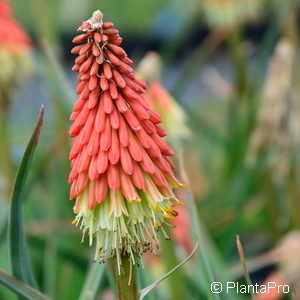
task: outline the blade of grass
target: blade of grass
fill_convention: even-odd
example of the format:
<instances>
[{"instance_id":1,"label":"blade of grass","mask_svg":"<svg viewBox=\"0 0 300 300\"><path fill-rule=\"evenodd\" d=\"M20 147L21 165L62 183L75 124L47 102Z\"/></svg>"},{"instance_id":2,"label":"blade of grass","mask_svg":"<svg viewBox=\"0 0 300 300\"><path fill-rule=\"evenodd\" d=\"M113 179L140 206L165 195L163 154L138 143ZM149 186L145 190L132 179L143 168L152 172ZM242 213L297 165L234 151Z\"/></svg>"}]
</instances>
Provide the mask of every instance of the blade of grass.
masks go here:
<instances>
[{"instance_id":1,"label":"blade of grass","mask_svg":"<svg viewBox=\"0 0 300 300\"><path fill-rule=\"evenodd\" d=\"M8 207L7 202L6 204L3 200L3 203L0 199L0 243L6 237L7 231L8 213Z\"/></svg>"},{"instance_id":2,"label":"blade of grass","mask_svg":"<svg viewBox=\"0 0 300 300\"><path fill-rule=\"evenodd\" d=\"M44 295L37 290L26 284L20 281L14 277L0 270L0 283L8 288L17 294L25 297L32 300L49 300L49 298Z\"/></svg>"},{"instance_id":3,"label":"blade of grass","mask_svg":"<svg viewBox=\"0 0 300 300\"><path fill-rule=\"evenodd\" d=\"M220 299L220 295L211 293L211 284L216 280L224 284L228 281L227 277L223 275L223 269L227 270L227 265L223 257L217 248L214 242L211 238L202 219L199 215L195 200L192 192L190 188L189 179L184 164L182 152L179 156L179 162L180 178L187 184L187 188L185 188L185 201L191 217L192 230L193 238L199 242L200 246L198 250L198 263L195 271L197 275L193 279L198 282L200 279L200 284L198 284L204 292L206 292L208 299ZM234 300L239 298L234 292L230 291L222 294L222 299L229 300L227 299ZM211 262L213 262L213 267L211 263Z\"/></svg>"},{"instance_id":4,"label":"blade of grass","mask_svg":"<svg viewBox=\"0 0 300 300\"><path fill-rule=\"evenodd\" d=\"M103 278L103 277L105 270L105 265L103 264L99 265L101 264L95 262L91 264L88 270L83 287L80 294L79 300L94 300L96 296L97 292L98 289Z\"/></svg>"},{"instance_id":5,"label":"blade of grass","mask_svg":"<svg viewBox=\"0 0 300 300\"><path fill-rule=\"evenodd\" d=\"M211 284L216 281L211 265L209 258L207 254L208 252L207 250L209 242L203 230L203 227L199 220L200 220L197 214L197 209L194 202L193 195L190 189L186 187L186 203L190 212L194 238L199 242L200 246L198 251L199 253L199 265L201 266L199 272L201 283L207 295L208 299L220 299L220 296L217 294L211 293ZM179 162L181 173L181 177L186 184L188 185L189 180L185 171L182 155L179 155ZM214 253L214 249L210 246L209 253ZM216 260L217 258L216 254L215 256Z\"/></svg>"},{"instance_id":6,"label":"blade of grass","mask_svg":"<svg viewBox=\"0 0 300 300\"><path fill-rule=\"evenodd\" d=\"M243 248L239 237L237 234L236 239L236 243L240 259L241 264L243 268L243 272L245 277L246 282L248 286L252 285L252 283L248 269L247 264L244 253ZM250 290L251 296L253 299L253 294L251 289Z\"/></svg>"},{"instance_id":7,"label":"blade of grass","mask_svg":"<svg viewBox=\"0 0 300 300\"><path fill-rule=\"evenodd\" d=\"M169 278L167 283L170 297L173 300L179 300L188 298L187 293L188 292L186 288L185 276L184 272L176 272ZM161 241L161 258L165 268L168 270L172 269L173 266L179 264L180 262L179 258L177 257L174 245L172 242L164 238ZM170 227L163 230L165 230L168 236L171 236Z\"/></svg>"},{"instance_id":8,"label":"blade of grass","mask_svg":"<svg viewBox=\"0 0 300 300\"><path fill-rule=\"evenodd\" d=\"M249 273L253 273L256 272L261 269L275 264L276 262L274 258L270 252L268 252L256 257L247 260L247 265ZM237 280L244 274L243 268L240 263L240 262L227 266L226 270L223 271L222 277L226 277L228 281L232 281Z\"/></svg>"},{"instance_id":9,"label":"blade of grass","mask_svg":"<svg viewBox=\"0 0 300 300\"><path fill-rule=\"evenodd\" d=\"M50 236L46 239L45 244L44 264L43 269L43 291L44 293L52 298L55 298L55 292L57 280L56 272L57 268L57 240L52 236Z\"/></svg>"},{"instance_id":10,"label":"blade of grass","mask_svg":"<svg viewBox=\"0 0 300 300\"><path fill-rule=\"evenodd\" d=\"M37 144L43 122L44 108L42 105L40 112L39 118L31 138L27 146L17 173L13 189L10 209L9 230L10 257L13 275L17 278L34 287L38 287L37 286L33 273L28 250L24 227L22 203L26 180L33 155L35 149Z\"/></svg>"}]
</instances>

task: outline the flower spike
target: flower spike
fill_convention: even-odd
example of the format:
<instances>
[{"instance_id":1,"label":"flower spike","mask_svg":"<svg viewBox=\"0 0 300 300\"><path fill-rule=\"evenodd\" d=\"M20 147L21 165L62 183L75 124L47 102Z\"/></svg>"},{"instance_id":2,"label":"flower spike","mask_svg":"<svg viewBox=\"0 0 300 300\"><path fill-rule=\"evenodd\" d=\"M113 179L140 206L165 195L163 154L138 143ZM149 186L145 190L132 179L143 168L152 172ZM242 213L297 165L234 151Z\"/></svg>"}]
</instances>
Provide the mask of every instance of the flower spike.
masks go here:
<instances>
[{"instance_id":1,"label":"flower spike","mask_svg":"<svg viewBox=\"0 0 300 300\"><path fill-rule=\"evenodd\" d=\"M0 73L0 92L1 96L0 103L0 110L6 110L9 106L8 97L2 95L10 94L9 89L15 86L19 81L24 79L24 75L28 75L32 70L32 62L30 53L33 45L29 37L21 26L21 25L16 22L12 15L12 10L10 2L6 0L0 0L0 66L1 64Z\"/></svg>"},{"instance_id":2,"label":"flower spike","mask_svg":"<svg viewBox=\"0 0 300 300\"><path fill-rule=\"evenodd\" d=\"M103 14L97 10L90 19L83 22L78 29L81 33L72 40L77 44L71 52L77 56L73 70L79 72L77 89L78 99L75 103L71 118L72 124L69 133L74 139L70 153L71 167L69 182L71 184L70 199L76 198L74 209L76 217L73 223L77 225L88 235L90 244L96 239L95 261L105 262L108 258L117 257L117 261L121 262L121 256L128 256L134 265L146 250L155 251L159 245L157 233L159 228L177 215L174 207L180 203L170 188L183 186L174 176L173 171L174 165L171 157L174 151L161 139L166 133L159 124L161 120L158 114L152 111L142 96L147 86L135 77L131 64L133 63L121 46L122 40L118 31L111 22L102 22Z\"/></svg>"}]
</instances>

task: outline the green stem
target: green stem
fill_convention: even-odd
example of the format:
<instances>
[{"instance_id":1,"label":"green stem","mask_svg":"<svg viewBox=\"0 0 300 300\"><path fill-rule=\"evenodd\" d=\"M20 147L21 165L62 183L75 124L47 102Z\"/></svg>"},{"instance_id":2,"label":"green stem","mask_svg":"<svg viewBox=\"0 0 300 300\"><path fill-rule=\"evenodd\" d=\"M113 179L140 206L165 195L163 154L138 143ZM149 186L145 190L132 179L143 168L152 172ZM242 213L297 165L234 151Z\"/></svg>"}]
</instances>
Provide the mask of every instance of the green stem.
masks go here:
<instances>
[{"instance_id":1,"label":"green stem","mask_svg":"<svg viewBox=\"0 0 300 300\"><path fill-rule=\"evenodd\" d=\"M278 207L277 198L278 193L276 191L276 185L274 185L274 183L272 179L272 170L268 169L263 172L262 177L262 184L266 199L266 206L270 221L272 228L272 233L275 235L273 236L274 240L277 240L282 234L282 230L280 226L278 224L278 219L280 219L280 212Z\"/></svg>"},{"instance_id":2,"label":"green stem","mask_svg":"<svg viewBox=\"0 0 300 300\"><path fill-rule=\"evenodd\" d=\"M170 299L175 300L187 299L185 282L184 279L184 273L182 272L175 272L168 278L168 282L170 294ZM170 270L180 263L176 255L174 247L174 244L169 241L170 240L163 239L161 240L162 250L162 257L165 264L167 270ZM165 228L166 231L169 236L171 235L169 228Z\"/></svg>"},{"instance_id":3,"label":"green stem","mask_svg":"<svg viewBox=\"0 0 300 300\"><path fill-rule=\"evenodd\" d=\"M10 88L1 90L0 109L0 138L1 142L0 153L0 161L2 166L3 174L7 180L6 191L7 198L8 200L11 192L14 175L14 169L11 156L11 146L9 140L8 117L8 113L10 101Z\"/></svg>"},{"instance_id":4,"label":"green stem","mask_svg":"<svg viewBox=\"0 0 300 300\"><path fill-rule=\"evenodd\" d=\"M115 258L115 268L117 285L118 295L118 299L121 300L137 300L138 298L138 292L137 287L135 270L135 266L133 266L128 258L129 257L122 257L121 274L119 274L118 268L117 264L118 264L117 260Z\"/></svg>"},{"instance_id":5,"label":"green stem","mask_svg":"<svg viewBox=\"0 0 300 300\"><path fill-rule=\"evenodd\" d=\"M290 201L290 212L293 229L300 229L300 221L299 216L298 214L300 210L299 189L297 181L297 171L293 164L291 167L290 175L289 173L287 188L288 188L288 193Z\"/></svg>"},{"instance_id":6,"label":"green stem","mask_svg":"<svg viewBox=\"0 0 300 300\"><path fill-rule=\"evenodd\" d=\"M186 201L187 207L191 215L192 233L195 239L198 242L200 246L198 251L199 255L199 264L200 268L197 268L196 278L200 280L200 284L204 289L206 291L207 299L211 300L212 299L217 300L221 299L219 294L211 292L211 284L216 281L211 264L210 256L216 254L212 246L212 243L209 241L208 236L205 231L204 225L201 221L201 219L198 215L197 210L192 192L188 187L186 190ZM189 186L189 180L185 170L183 160L181 155L179 169L181 171L180 176L185 183ZM220 260L217 260L217 256L214 256L215 262ZM207 246L209 246L209 251L207 251ZM229 299L235 299L233 296Z\"/></svg>"},{"instance_id":7,"label":"green stem","mask_svg":"<svg viewBox=\"0 0 300 300\"><path fill-rule=\"evenodd\" d=\"M248 65L247 58L245 52L245 47L243 46L242 35L241 31L238 29L234 29L229 36L229 43L233 56L235 67L236 76L235 81L237 96L243 101L248 101L248 96L250 85L249 86Z\"/></svg>"}]
</instances>

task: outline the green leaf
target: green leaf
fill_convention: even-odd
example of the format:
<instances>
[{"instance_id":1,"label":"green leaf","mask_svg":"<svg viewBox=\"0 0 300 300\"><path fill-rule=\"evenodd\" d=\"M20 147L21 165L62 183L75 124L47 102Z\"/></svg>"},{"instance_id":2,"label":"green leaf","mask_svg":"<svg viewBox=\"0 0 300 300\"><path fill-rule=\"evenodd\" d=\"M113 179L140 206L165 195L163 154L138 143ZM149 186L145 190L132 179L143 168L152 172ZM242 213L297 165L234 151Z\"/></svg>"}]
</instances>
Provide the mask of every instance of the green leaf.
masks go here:
<instances>
[{"instance_id":1,"label":"green leaf","mask_svg":"<svg viewBox=\"0 0 300 300\"><path fill-rule=\"evenodd\" d=\"M17 294L25 297L31 300L49 300L49 298L27 284L8 274L1 270L0 271L0 283L2 284Z\"/></svg>"},{"instance_id":2,"label":"green leaf","mask_svg":"<svg viewBox=\"0 0 300 300\"><path fill-rule=\"evenodd\" d=\"M220 256L205 230L204 224L199 216L198 216L194 198L190 188L187 187L185 191L186 195L186 204L188 209L190 213L191 219L192 233L195 239L200 243L197 267L195 272L196 276L195 277L200 281L199 286L204 289L207 295L207 299L215 299L220 300L220 294L211 293L211 284L216 281L211 264L211 261L214 261L215 267L218 266L219 270L222 263ZM180 167L179 168L181 172L180 175L183 181L189 186L189 181L185 169L183 161L182 154L179 158ZM231 296L230 294L231 299L235 299Z\"/></svg>"},{"instance_id":3,"label":"green leaf","mask_svg":"<svg viewBox=\"0 0 300 300\"><path fill-rule=\"evenodd\" d=\"M182 266L193 256L196 251L198 247L198 243L197 242L194 248L188 257L187 257L179 264L167 273L157 280L155 281L150 285L143 289L139 291L140 298L139 299L141 300L149 293L161 282L168 277L174 272Z\"/></svg>"},{"instance_id":4,"label":"green leaf","mask_svg":"<svg viewBox=\"0 0 300 300\"><path fill-rule=\"evenodd\" d=\"M0 199L0 208L1 206L0 213L0 244L5 237L6 237L7 231L8 212L8 204L3 201L2 203Z\"/></svg>"},{"instance_id":5,"label":"green leaf","mask_svg":"<svg viewBox=\"0 0 300 300\"><path fill-rule=\"evenodd\" d=\"M25 184L34 151L36 147L43 123L44 107L42 106L40 111L40 115L31 138L27 146L17 173L13 189L10 209L9 230L10 258L11 260L12 272L15 277L28 284L34 287L38 287L33 274L29 255L27 245L24 226L22 203L24 195Z\"/></svg>"},{"instance_id":6,"label":"green leaf","mask_svg":"<svg viewBox=\"0 0 300 300\"><path fill-rule=\"evenodd\" d=\"M37 290L26 284L20 281L14 277L0 270L0 283L2 284L14 292L31 300L49 300L49 298L44 295Z\"/></svg>"},{"instance_id":7,"label":"green leaf","mask_svg":"<svg viewBox=\"0 0 300 300\"><path fill-rule=\"evenodd\" d=\"M79 300L91 300L95 299L96 295L98 289L104 274L105 269L105 265L101 264L95 262L90 265L85 281L84 285L80 294Z\"/></svg>"}]
</instances>

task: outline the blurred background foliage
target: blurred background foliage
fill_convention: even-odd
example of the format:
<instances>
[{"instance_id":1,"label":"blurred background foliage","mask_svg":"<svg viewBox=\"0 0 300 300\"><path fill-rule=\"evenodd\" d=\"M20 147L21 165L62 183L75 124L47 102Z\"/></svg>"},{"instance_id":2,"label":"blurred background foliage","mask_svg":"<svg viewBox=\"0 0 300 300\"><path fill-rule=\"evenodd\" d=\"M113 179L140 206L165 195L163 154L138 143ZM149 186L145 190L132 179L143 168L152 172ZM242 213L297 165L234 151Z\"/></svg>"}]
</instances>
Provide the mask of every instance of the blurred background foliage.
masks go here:
<instances>
[{"instance_id":1,"label":"blurred background foliage","mask_svg":"<svg viewBox=\"0 0 300 300\"><path fill-rule=\"evenodd\" d=\"M80 1L64 0L12 0L13 14L33 40L31 73L22 76L17 86L11 89L12 98L9 109L2 114L1 147L10 150L9 172L2 162L0 169L0 238L0 268L10 273L6 230L10 188L25 146L31 134L40 105L45 104L45 124L28 179L24 201L27 236L35 274L41 290L53 299L93 299L79 297L92 256L92 251L85 242L80 244L80 232L70 224L73 218L72 202L68 201L69 188L67 182L69 169L68 154L70 141L68 137L69 117L75 97L75 75L70 71L74 58L70 53L72 39L80 22L90 17L92 11L99 9L103 12L105 21L113 21L124 39L123 46L137 66L148 51L156 51L161 57L161 83L181 106L188 130L181 134L176 117L170 122L171 113L177 106L168 111L160 110L164 118L168 118L168 131L179 139L170 141L177 152L178 174L189 181L189 188L178 196L187 203L180 214L172 241L162 242L161 257L146 256L144 266L138 272L141 287L148 285L187 256L196 240L200 238L198 253L190 262L163 282L147 299L249 299L250 295L230 294L212 295L209 290L210 280L245 282L236 247L236 235L240 235L252 281L262 283L275 273L286 283L293 285L296 291L299 284L300 264L299 249L300 238L296 231L300 229L299 141L300 134L299 63L299 0L127 0L113 1L91 0ZM113 275L108 263L105 272L100 276L95 299L113 299ZM14 299L13 293L0 286L0 299ZM7 152L1 151L2 161L8 161Z\"/></svg>"}]
</instances>

